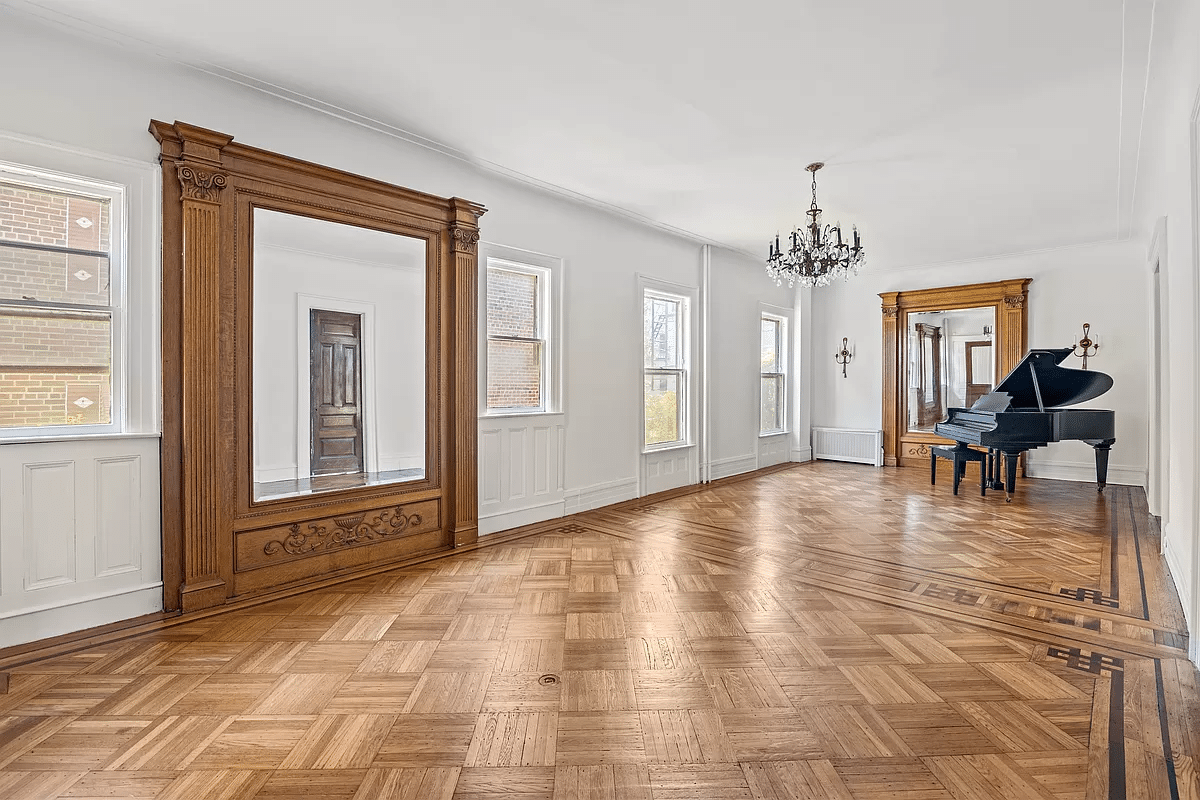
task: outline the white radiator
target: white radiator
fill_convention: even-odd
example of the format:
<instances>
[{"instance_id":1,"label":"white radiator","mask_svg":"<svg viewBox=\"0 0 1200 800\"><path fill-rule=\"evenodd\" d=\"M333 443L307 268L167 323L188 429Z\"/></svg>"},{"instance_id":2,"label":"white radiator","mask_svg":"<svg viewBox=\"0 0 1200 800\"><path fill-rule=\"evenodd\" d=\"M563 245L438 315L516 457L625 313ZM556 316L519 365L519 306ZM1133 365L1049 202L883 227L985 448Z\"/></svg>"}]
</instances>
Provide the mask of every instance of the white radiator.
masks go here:
<instances>
[{"instance_id":1,"label":"white radiator","mask_svg":"<svg viewBox=\"0 0 1200 800\"><path fill-rule=\"evenodd\" d=\"M875 466L883 466L883 453L882 430L861 430L814 427L812 431L813 458L871 464Z\"/></svg>"}]
</instances>

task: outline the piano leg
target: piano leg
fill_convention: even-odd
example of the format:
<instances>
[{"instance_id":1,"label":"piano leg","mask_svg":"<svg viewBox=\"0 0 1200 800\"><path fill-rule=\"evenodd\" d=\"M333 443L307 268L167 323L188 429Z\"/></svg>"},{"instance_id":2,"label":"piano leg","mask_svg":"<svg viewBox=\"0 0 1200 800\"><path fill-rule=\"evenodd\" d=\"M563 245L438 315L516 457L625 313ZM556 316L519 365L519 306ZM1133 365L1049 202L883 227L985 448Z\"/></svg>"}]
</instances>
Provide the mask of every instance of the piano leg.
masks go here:
<instances>
[{"instance_id":1,"label":"piano leg","mask_svg":"<svg viewBox=\"0 0 1200 800\"><path fill-rule=\"evenodd\" d=\"M1097 489L1098 493L1103 493L1106 483L1109 454L1112 444L1115 443L1115 439L1106 439L1102 440L1091 440L1087 442L1093 445L1095 451L1097 484Z\"/></svg>"},{"instance_id":2,"label":"piano leg","mask_svg":"<svg viewBox=\"0 0 1200 800\"><path fill-rule=\"evenodd\" d=\"M1011 502L1012 494L1015 489L1015 484L1017 467L1017 463L1020 453L1006 453L1002 453L1006 461L1006 482L1005 486L1006 496L1006 502Z\"/></svg>"},{"instance_id":3,"label":"piano leg","mask_svg":"<svg viewBox=\"0 0 1200 800\"><path fill-rule=\"evenodd\" d=\"M999 451L994 449L989 448L987 456L987 471L989 475L989 483L988 488L995 490L1003 490L1005 487L1001 477L1001 455Z\"/></svg>"}]
</instances>

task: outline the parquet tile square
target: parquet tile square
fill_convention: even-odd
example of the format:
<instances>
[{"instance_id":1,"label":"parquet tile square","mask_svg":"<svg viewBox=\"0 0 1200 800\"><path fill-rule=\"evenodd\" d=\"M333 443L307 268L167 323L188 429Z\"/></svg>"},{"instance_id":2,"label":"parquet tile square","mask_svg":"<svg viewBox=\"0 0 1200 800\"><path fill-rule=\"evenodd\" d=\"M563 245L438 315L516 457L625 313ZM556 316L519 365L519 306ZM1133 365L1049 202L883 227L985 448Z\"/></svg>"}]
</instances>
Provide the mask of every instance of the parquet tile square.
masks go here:
<instances>
[{"instance_id":1,"label":"parquet tile square","mask_svg":"<svg viewBox=\"0 0 1200 800\"><path fill-rule=\"evenodd\" d=\"M225 727L232 723L232 718L209 716L165 716L140 729L126 745L120 748L100 768L107 770L179 770L189 767L191 763Z\"/></svg>"},{"instance_id":2,"label":"parquet tile square","mask_svg":"<svg viewBox=\"0 0 1200 800\"><path fill-rule=\"evenodd\" d=\"M191 771L183 773L160 794L156 800L249 800L254 797L266 782L271 773L264 770L238 770L226 769L213 771Z\"/></svg>"},{"instance_id":3,"label":"parquet tile square","mask_svg":"<svg viewBox=\"0 0 1200 800\"><path fill-rule=\"evenodd\" d=\"M867 700L871 704L901 703L938 703L942 701L941 697L922 682L912 673L901 665L877 664L871 665L841 666L841 671Z\"/></svg>"},{"instance_id":4,"label":"parquet tile square","mask_svg":"<svg viewBox=\"0 0 1200 800\"><path fill-rule=\"evenodd\" d=\"M289 753L316 721L316 716L298 716L294 717L236 717L216 733L207 746L191 759L188 767L203 770L219 770L233 765L241 769L273 769L280 766Z\"/></svg>"},{"instance_id":5,"label":"parquet tile square","mask_svg":"<svg viewBox=\"0 0 1200 800\"><path fill-rule=\"evenodd\" d=\"M862 704L867 701L846 674L836 667L802 668L784 668L772 670L785 695L795 707L810 705L837 704Z\"/></svg>"},{"instance_id":6,"label":"parquet tile square","mask_svg":"<svg viewBox=\"0 0 1200 800\"><path fill-rule=\"evenodd\" d=\"M391 714L402 713L420 677L420 673L393 674L358 673L347 677L336 693L322 709L324 714Z\"/></svg>"},{"instance_id":7,"label":"parquet tile square","mask_svg":"<svg viewBox=\"0 0 1200 800\"><path fill-rule=\"evenodd\" d=\"M254 796L254 800L326 800L352 800L366 776L367 769L357 770L276 770L271 773L267 780Z\"/></svg>"},{"instance_id":8,"label":"parquet tile square","mask_svg":"<svg viewBox=\"0 0 1200 800\"><path fill-rule=\"evenodd\" d=\"M682 709L703 710L715 708L712 694L702 672L696 668L691 670L637 670L632 673L637 708L644 710L669 709Z\"/></svg>"},{"instance_id":9,"label":"parquet tile square","mask_svg":"<svg viewBox=\"0 0 1200 800\"><path fill-rule=\"evenodd\" d=\"M342 674L310 673L294 673L280 676L268 691L249 710L251 714L264 715L279 714L292 715L318 714L340 688L348 675Z\"/></svg>"},{"instance_id":10,"label":"parquet tile square","mask_svg":"<svg viewBox=\"0 0 1200 800\"><path fill-rule=\"evenodd\" d=\"M619 612L608 612L574 613L568 612L566 616L566 636L567 640L576 639L607 639L622 638L626 637L626 631L623 614Z\"/></svg>"},{"instance_id":11,"label":"parquet tile square","mask_svg":"<svg viewBox=\"0 0 1200 800\"><path fill-rule=\"evenodd\" d=\"M691 709L644 711L639 713L646 755L650 762L667 764L700 763L729 763L734 760L732 746L725 735L720 718L715 711L706 711Z\"/></svg>"},{"instance_id":12,"label":"parquet tile square","mask_svg":"<svg viewBox=\"0 0 1200 800\"><path fill-rule=\"evenodd\" d=\"M629 667L640 670L675 670L696 667L698 663L688 643L682 638L666 636L640 636L626 639L626 649Z\"/></svg>"},{"instance_id":13,"label":"parquet tile square","mask_svg":"<svg viewBox=\"0 0 1200 800\"><path fill-rule=\"evenodd\" d=\"M770 671L762 668L731 668L727 669L704 669L703 673L718 709L722 710L779 708L792 710L792 704Z\"/></svg>"},{"instance_id":14,"label":"parquet tile square","mask_svg":"<svg viewBox=\"0 0 1200 800\"><path fill-rule=\"evenodd\" d=\"M180 645L158 660L141 669L142 674L212 674L236 657L250 646L250 642L187 642Z\"/></svg>"},{"instance_id":15,"label":"parquet tile square","mask_svg":"<svg viewBox=\"0 0 1200 800\"><path fill-rule=\"evenodd\" d=\"M566 621L565 613L552 615L546 614L525 615L513 614L509 618L506 630L506 637L512 639L553 639L560 640L565 639Z\"/></svg>"},{"instance_id":16,"label":"parquet tile square","mask_svg":"<svg viewBox=\"0 0 1200 800\"><path fill-rule=\"evenodd\" d=\"M553 766L541 767L465 767L460 773L453 796L454 800L494 800L499 797L514 800L553 800L555 785L555 770Z\"/></svg>"},{"instance_id":17,"label":"parquet tile square","mask_svg":"<svg viewBox=\"0 0 1200 800\"><path fill-rule=\"evenodd\" d=\"M1011 800L1016 797L1043 800L1055 800L1054 795L1036 780L1022 774L1016 763L1003 755L975 755L926 759L926 764L939 781L957 797L970 797L982 800Z\"/></svg>"},{"instance_id":18,"label":"parquet tile square","mask_svg":"<svg viewBox=\"0 0 1200 800\"><path fill-rule=\"evenodd\" d=\"M559 591L534 591L522 590L516 596L515 602L512 608L512 613L516 615L560 615L566 613L568 592Z\"/></svg>"},{"instance_id":19,"label":"parquet tile square","mask_svg":"<svg viewBox=\"0 0 1200 800\"><path fill-rule=\"evenodd\" d=\"M667 636L681 638L685 638L685 631L682 618L679 614L661 612L636 614L624 613L626 635L631 638L645 636Z\"/></svg>"},{"instance_id":20,"label":"parquet tile square","mask_svg":"<svg viewBox=\"0 0 1200 800\"><path fill-rule=\"evenodd\" d=\"M171 675L162 674L137 676L128 684L92 708L89 713L93 715L158 715L166 713L177 702L186 696L206 680L207 675Z\"/></svg>"},{"instance_id":21,"label":"parquet tile square","mask_svg":"<svg viewBox=\"0 0 1200 800\"><path fill-rule=\"evenodd\" d=\"M523 672L552 673L563 669L564 642L560 639L534 639L512 638L510 629L509 636L502 644L494 661L495 669L500 672Z\"/></svg>"},{"instance_id":22,"label":"parquet tile square","mask_svg":"<svg viewBox=\"0 0 1200 800\"><path fill-rule=\"evenodd\" d=\"M599 765L558 765L554 774L554 800L653 800L648 769L646 764L603 764Z\"/></svg>"},{"instance_id":23,"label":"parquet tile square","mask_svg":"<svg viewBox=\"0 0 1200 800\"><path fill-rule=\"evenodd\" d=\"M289 666L288 672L305 673L348 673L356 671L374 647L373 643L360 641L344 641L335 640L334 642L306 643Z\"/></svg>"},{"instance_id":24,"label":"parquet tile square","mask_svg":"<svg viewBox=\"0 0 1200 800\"><path fill-rule=\"evenodd\" d=\"M555 762L555 749L557 744L558 712L488 712L480 715L464 762L465 767L530 767L539 766L552 767Z\"/></svg>"},{"instance_id":25,"label":"parquet tile square","mask_svg":"<svg viewBox=\"0 0 1200 800\"><path fill-rule=\"evenodd\" d=\"M736 761L741 762L806 760L825 757L825 749L818 734L812 729L802 715L793 711L769 709L758 711L723 711L718 714Z\"/></svg>"},{"instance_id":26,"label":"parquet tile square","mask_svg":"<svg viewBox=\"0 0 1200 800\"><path fill-rule=\"evenodd\" d=\"M236 656L218 669L215 674L280 674L287 671L295 660L305 649L307 641L258 641L250 644Z\"/></svg>"},{"instance_id":27,"label":"parquet tile square","mask_svg":"<svg viewBox=\"0 0 1200 800\"><path fill-rule=\"evenodd\" d=\"M974 664L949 664L907 665L906 669L946 701L967 700L992 701L1016 699L1014 695L1001 685L992 680Z\"/></svg>"},{"instance_id":28,"label":"parquet tile square","mask_svg":"<svg viewBox=\"0 0 1200 800\"><path fill-rule=\"evenodd\" d=\"M646 758L639 716L636 711L602 711L598 712L562 712L559 716L556 765L645 764Z\"/></svg>"},{"instance_id":29,"label":"parquet tile square","mask_svg":"<svg viewBox=\"0 0 1200 800\"><path fill-rule=\"evenodd\" d=\"M897 800L901 797L916 800L966 800L974 794L952 795L929 769L923 760L907 758L879 758L859 760L837 759L832 762L835 771L855 800Z\"/></svg>"},{"instance_id":30,"label":"parquet tile square","mask_svg":"<svg viewBox=\"0 0 1200 800\"><path fill-rule=\"evenodd\" d=\"M694 800L699 797L718 798L725 800L753 800L744 774L737 764L707 764L699 765L686 764L682 765L650 765L649 772L652 791L655 800ZM702 794L697 791L697 785L705 787Z\"/></svg>"},{"instance_id":31,"label":"parquet tile square","mask_svg":"<svg viewBox=\"0 0 1200 800\"><path fill-rule=\"evenodd\" d=\"M1078 749L1082 747L1073 737L1033 710L1028 704L1019 702L962 702L953 704L954 708L975 727L991 739L1005 752L1031 752Z\"/></svg>"},{"instance_id":32,"label":"parquet tile square","mask_svg":"<svg viewBox=\"0 0 1200 800\"><path fill-rule=\"evenodd\" d=\"M73 720L34 745L7 761L5 770L28 771L50 770L81 771L98 769L152 722L148 718L132 719L112 717L87 717Z\"/></svg>"},{"instance_id":33,"label":"parquet tile square","mask_svg":"<svg viewBox=\"0 0 1200 800\"><path fill-rule=\"evenodd\" d=\"M698 665L705 668L748 668L753 669L766 667L766 663L754 640L747 636L721 638L692 638L687 642Z\"/></svg>"},{"instance_id":34,"label":"parquet tile square","mask_svg":"<svg viewBox=\"0 0 1200 800\"><path fill-rule=\"evenodd\" d=\"M493 672L490 677L487 691L482 710L491 712L500 711L557 711L561 708L562 682L542 683L538 672Z\"/></svg>"},{"instance_id":35,"label":"parquet tile square","mask_svg":"<svg viewBox=\"0 0 1200 800\"><path fill-rule=\"evenodd\" d=\"M752 762L741 764L752 796L757 800L855 800L829 760L814 759L807 761L788 761Z\"/></svg>"},{"instance_id":36,"label":"parquet tile square","mask_svg":"<svg viewBox=\"0 0 1200 800\"><path fill-rule=\"evenodd\" d=\"M396 715L378 714L346 715L325 715L318 716L280 765L281 769L353 769L369 767L396 719Z\"/></svg>"},{"instance_id":37,"label":"parquet tile square","mask_svg":"<svg viewBox=\"0 0 1200 800\"><path fill-rule=\"evenodd\" d=\"M424 670L439 645L438 641L408 640L387 640L378 642L367 651L366 655L358 664L355 671L359 673L418 673Z\"/></svg>"},{"instance_id":38,"label":"parquet tile square","mask_svg":"<svg viewBox=\"0 0 1200 800\"><path fill-rule=\"evenodd\" d=\"M470 712L475 713L482 709L490 676L490 672L427 672L422 674L404 706L403 714L450 714Z\"/></svg>"},{"instance_id":39,"label":"parquet tile square","mask_svg":"<svg viewBox=\"0 0 1200 800\"><path fill-rule=\"evenodd\" d=\"M69 787L83 778L87 773L79 771L42 771L34 772L6 771L0 773L0 795L7 800L44 800L58 796Z\"/></svg>"},{"instance_id":40,"label":"parquet tile square","mask_svg":"<svg viewBox=\"0 0 1200 800\"><path fill-rule=\"evenodd\" d=\"M496 641L441 641L437 646L425 666L425 672L486 672L492 669L500 652L501 644Z\"/></svg>"},{"instance_id":41,"label":"parquet tile square","mask_svg":"<svg viewBox=\"0 0 1200 800\"><path fill-rule=\"evenodd\" d=\"M167 714L184 716L191 715L210 714L230 716L244 714L264 695L275 686L278 675L234 675L216 674L205 677L202 683L181 698L167 710Z\"/></svg>"},{"instance_id":42,"label":"parquet tile square","mask_svg":"<svg viewBox=\"0 0 1200 800\"><path fill-rule=\"evenodd\" d=\"M264 632L260 638L260 642L278 641L291 643L305 641L319 641L337 621L337 617L328 615L301 615L293 614L286 617L274 627Z\"/></svg>"},{"instance_id":43,"label":"parquet tile square","mask_svg":"<svg viewBox=\"0 0 1200 800\"><path fill-rule=\"evenodd\" d=\"M125 800L152 800L160 795L179 775L173 771L119 772L92 771L86 774L57 796L61 798L75 800L108 800L112 798L121 798ZM0 773L0 790L4 789L2 773ZM42 798L56 797L52 793L46 793Z\"/></svg>"},{"instance_id":44,"label":"parquet tile square","mask_svg":"<svg viewBox=\"0 0 1200 800\"><path fill-rule=\"evenodd\" d=\"M915 755L904 741L871 706L833 705L811 705L800 709L809 729L821 739L824 749L824 756L830 758L880 758Z\"/></svg>"},{"instance_id":45,"label":"parquet tile square","mask_svg":"<svg viewBox=\"0 0 1200 800\"><path fill-rule=\"evenodd\" d=\"M1018 697L1029 700L1078 699L1089 698L1089 693L1080 690L1037 664L1028 662L1004 662L1000 663L981 663L977 665L978 669L996 683L1004 687Z\"/></svg>"},{"instance_id":46,"label":"parquet tile square","mask_svg":"<svg viewBox=\"0 0 1200 800\"><path fill-rule=\"evenodd\" d=\"M563 669L567 671L598 670L630 670L631 663L626 639L620 638L597 638L595 639L567 639L563 646Z\"/></svg>"},{"instance_id":47,"label":"parquet tile square","mask_svg":"<svg viewBox=\"0 0 1200 800\"><path fill-rule=\"evenodd\" d=\"M963 663L964 659L946 646L931 634L921 633L906 633L902 634L877 634L873 637L899 662L906 665L919 664L942 664Z\"/></svg>"},{"instance_id":48,"label":"parquet tile square","mask_svg":"<svg viewBox=\"0 0 1200 800\"><path fill-rule=\"evenodd\" d=\"M701 612L680 612L678 616L682 621L685 634L690 639L734 637L745 637L747 632L733 612L727 611L703 611Z\"/></svg>"},{"instance_id":49,"label":"parquet tile square","mask_svg":"<svg viewBox=\"0 0 1200 800\"><path fill-rule=\"evenodd\" d=\"M14 708L10 713L17 715L64 715L89 713L95 707L123 689L136 679L132 676L102 676L96 675L77 677L67 681L58 682Z\"/></svg>"},{"instance_id":50,"label":"parquet tile square","mask_svg":"<svg viewBox=\"0 0 1200 800\"><path fill-rule=\"evenodd\" d=\"M631 710L637 708L631 671L626 669L614 670L565 670L562 674L562 687L560 703L560 710L565 712L592 711L614 711Z\"/></svg>"},{"instance_id":51,"label":"parquet tile square","mask_svg":"<svg viewBox=\"0 0 1200 800\"><path fill-rule=\"evenodd\" d=\"M477 721L476 713L452 714L414 714L398 716L376 752L373 766L379 768L459 767L463 764Z\"/></svg>"},{"instance_id":52,"label":"parquet tile square","mask_svg":"<svg viewBox=\"0 0 1200 800\"><path fill-rule=\"evenodd\" d=\"M881 643L871 636L863 635L859 636L818 636L811 639L812 643L821 651L832 665L873 665L898 663L897 659Z\"/></svg>"},{"instance_id":53,"label":"parquet tile square","mask_svg":"<svg viewBox=\"0 0 1200 800\"><path fill-rule=\"evenodd\" d=\"M568 614L622 613L622 597L618 592L582 591L572 591L567 596L566 610Z\"/></svg>"}]
</instances>

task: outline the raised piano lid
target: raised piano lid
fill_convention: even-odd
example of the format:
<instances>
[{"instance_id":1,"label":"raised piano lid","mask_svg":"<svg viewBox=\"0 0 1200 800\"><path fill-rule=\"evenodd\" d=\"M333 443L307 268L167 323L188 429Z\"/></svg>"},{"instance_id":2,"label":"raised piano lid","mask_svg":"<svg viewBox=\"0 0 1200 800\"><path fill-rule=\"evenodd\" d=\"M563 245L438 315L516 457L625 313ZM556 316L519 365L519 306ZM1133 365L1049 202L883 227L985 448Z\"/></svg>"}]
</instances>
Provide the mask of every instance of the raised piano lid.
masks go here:
<instances>
[{"instance_id":1,"label":"raised piano lid","mask_svg":"<svg viewBox=\"0 0 1200 800\"><path fill-rule=\"evenodd\" d=\"M1072 352L1071 348L1030 350L1022 360L995 388L993 392L980 398L973 407L978 410L999 411L1007 409L1038 409L1039 405L1030 368L1031 363L1036 372L1043 406L1049 408L1074 405L1104 394L1113 386L1113 379L1107 374L1091 370L1079 370L1058 366ZM996 395L1007 396L1008 403Z\"/></svg>"}]
</instances>

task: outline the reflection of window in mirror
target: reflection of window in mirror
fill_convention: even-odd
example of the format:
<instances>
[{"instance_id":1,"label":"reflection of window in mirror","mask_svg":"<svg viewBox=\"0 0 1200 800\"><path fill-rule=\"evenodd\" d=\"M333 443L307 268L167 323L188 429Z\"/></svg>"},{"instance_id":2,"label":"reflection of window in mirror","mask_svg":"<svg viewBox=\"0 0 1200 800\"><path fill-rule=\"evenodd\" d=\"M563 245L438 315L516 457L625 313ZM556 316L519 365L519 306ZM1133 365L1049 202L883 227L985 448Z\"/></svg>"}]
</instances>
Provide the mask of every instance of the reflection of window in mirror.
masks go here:
<instances>
[{"instance_id":1,"label":"reflection of window in mirror","mask_svg":"<svg viewBox=\"0 0 1200 800\"><path fill-rule=\"evenodd\" d=\"M980 398L991 391L993 378L992 355L992 342L987 340L965 341L965 393L964 406L971 407Z\"/></svg>"},{"instance_id":2,"label":"reflection of window in mirror","mask_svg":"<svg viewBox=\"0 0 1200 800\"><path fill-rule=\"evenodd\" d=\"M995 308L987 307L908 313L909 371L909 394L907 400L909 431L932 431L937 423L945 419L950 408L969 407L978 399L992 390L995 370L991 337L995 322Z\"/></svg>"},{"instance_id":3,"label":"reflection of window in mirror","mask_svg":"<svg viewBox=\"0 0 1200 800\"><path fill-rule=\"evenodd\" d=\"M253 223L253 346L252 447L255 501L308 493L423 479L426 470L425 369L425 242L415 238L256 208Z\"/></svg>"}]
</instances>

